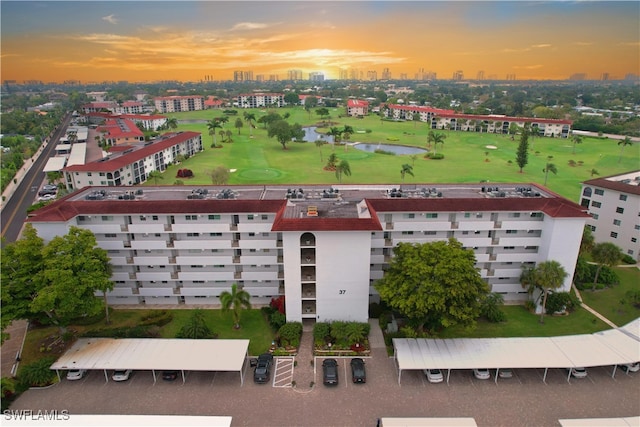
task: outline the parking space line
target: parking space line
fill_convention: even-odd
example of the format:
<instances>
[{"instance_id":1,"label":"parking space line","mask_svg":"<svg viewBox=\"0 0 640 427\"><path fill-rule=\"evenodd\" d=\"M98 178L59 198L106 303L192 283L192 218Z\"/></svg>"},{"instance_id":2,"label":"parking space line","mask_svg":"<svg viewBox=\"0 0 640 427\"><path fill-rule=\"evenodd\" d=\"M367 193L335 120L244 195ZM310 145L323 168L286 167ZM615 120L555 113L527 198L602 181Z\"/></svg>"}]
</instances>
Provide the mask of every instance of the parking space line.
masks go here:
<instances>
[{"instance_id":1,"label":"parking space line","mask_svg":"<svg viewBox=\"0 0 640 427\"><path fill-rule=\"evenodd\" d=\"M294 359L287 357L279 357L275 359L276 363L275 364L272 386L276 388L287 388L291 387L294 370Z\"/></svg>"}]
</instances>

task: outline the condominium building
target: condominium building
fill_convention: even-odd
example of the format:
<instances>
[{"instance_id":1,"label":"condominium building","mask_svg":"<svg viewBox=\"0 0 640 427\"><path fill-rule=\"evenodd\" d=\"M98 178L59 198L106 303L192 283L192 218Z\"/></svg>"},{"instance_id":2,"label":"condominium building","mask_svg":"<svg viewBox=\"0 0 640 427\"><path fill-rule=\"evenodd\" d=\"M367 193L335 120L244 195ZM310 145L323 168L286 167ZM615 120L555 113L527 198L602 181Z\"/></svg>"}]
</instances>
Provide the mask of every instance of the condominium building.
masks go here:
<instances>
[{"instance_id":1,"label":"condominium building","mask_svg":"<svg viewBox=\"0 0 640 427\"><path fill-rule=\"evenodd\" d=\"M108 145L126 145L144 141L144 133L136 126L135 122L130 119L119 117L107 118L104 123L96 128L97 130Z\"/></svg>"},{"instance_id":2,"label":"condominium building","mask_svg":"<svg viewBox=\"0 0 640 427\"><path fill-rule=\"evenodd\" d=\"M251 108L274 107L281 107L285 105L284 94L280 93L249 93L247 94L239 94L236 99L237 106L241 108Z\"/></svg>"},{"instance_id":3,"label":"condominium building","mask_svg":"<svg viewBox=\"0 0 640 427\"><path fill-rule=\"evenodd\" d=\"M632 172L587 180L582 183L581 200L581 205L586 208L591 216L586 223L591 227L596 242L611 242L622 248L622 252L640 261L640 169Z\"/></svg>"},{"instance_id":4,"label":"condominium building","mask_svg":"<svg viewBox=\"0 0 640 427\"><path fill-rule=\"evenodd\" d=\"M87 186L128 186L145 182L149 173L154 170L164 171L168 165L176 161L179 155L188 157L202 150L201 134L196 132L180 132L165 134L155 140L121 147L114 147L109 156L90 163L70 164L62 170L66 186L68 190L80 189Z\"/></svg>"},{"instance_id":5,"label":"condominium building","mask_svg":"<svg viewBox=\"0 0 640 427\"><path fill-rule=\"evenodd\" d=\"M204 97L199 95L193 96L176 96L158 97L154 98L155 109L161 113L178 112L202 110L204 109Z\"/></svg>"},{"instance_id":6,"label":"condominium building","mask_svg":"<svg viewBox=\"0 0 640 427\"><path fill-rule=\"evenodd\" d=\"M285 296L287 321L314 319L320 321L342 320L365 321L368 317L368 304L379 299L374 286L393 256L393 249L399 242L422 243L455 238L475 253L477 269L493 290L510 302L520 302L529 298L519 281L522 268L550 259L560 262L569 274L563 286L564 291L569 289L587 214L582 207L535 185L440 184L436 187L379 185L285 188L281 186L196 187L188 186L84 188L32 213L28 220L46 241L66 233L71 225L91 230L95 234L98 245L108 251L113 267L114 289L108 295L108 303L138 305L170 304L219 305L219 295L236 283L251 295L252 303L259 306L281 295Z\"/></svg>"},{"instance_id":7,"label":"condominium building","mask_svg":"<svg viewBox=\"0 0 640 427\"><path fill-rule=\"evenodd\" d=\"M349 99L347 102L347 116L366 116L369 112L369 102L367 101L355 99Z\"/></svg>"}]
</instances>

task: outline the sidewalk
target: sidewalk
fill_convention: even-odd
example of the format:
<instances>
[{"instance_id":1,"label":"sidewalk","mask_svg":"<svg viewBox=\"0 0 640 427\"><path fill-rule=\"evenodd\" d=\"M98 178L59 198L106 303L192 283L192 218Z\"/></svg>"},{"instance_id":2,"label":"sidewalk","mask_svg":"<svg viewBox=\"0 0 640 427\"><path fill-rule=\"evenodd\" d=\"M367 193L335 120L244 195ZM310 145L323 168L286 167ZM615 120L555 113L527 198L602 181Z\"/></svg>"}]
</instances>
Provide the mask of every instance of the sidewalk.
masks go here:
<instances>
[{"instance_id":1,"label":"sidewalk","mask_svg":"<svg viewBox=\"0 0 640 427\"><path fill-rule=\"evenodd\" d=\"M10 338L5 341L0 348L1 366L1 377L12 377L16 374L19 363L17 359L19 354L21 353L24 341L27 332L28 324L26 320L15 320L5 330L6 333L10 334Z\"/></svg>"},{"instance_id":2,"label":"sidewalk","mask_svg":"<svg viewBox=\"0 0 640 427\"><path fill-rule=\"evenodd\" d=\"M572 287L582 307L606 323L613 328L617 328L619 327L602 315L584 303L581 295L579 291L575 286L576 285L572 285Z\"/></svg>"}]
</instances>

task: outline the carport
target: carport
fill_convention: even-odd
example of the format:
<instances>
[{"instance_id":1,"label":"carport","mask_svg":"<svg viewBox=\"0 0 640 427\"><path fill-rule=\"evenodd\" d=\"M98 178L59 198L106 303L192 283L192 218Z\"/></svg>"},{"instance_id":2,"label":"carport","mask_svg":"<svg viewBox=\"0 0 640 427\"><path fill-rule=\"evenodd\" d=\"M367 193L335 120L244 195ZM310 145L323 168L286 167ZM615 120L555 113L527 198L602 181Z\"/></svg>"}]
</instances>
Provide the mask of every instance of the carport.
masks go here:
<instances>
[{"instance_id":1,"label":"carport","mask_svg":"<svg viewBox=\"0 0 640 427\"><path fill-rule=\"evenodd\" d=\"M124 339L102 338L84 338L79 340L49 368L55 370L60 379L60 370L82 369L91 370L103 370L107 382L108 380L108 370L151 370L156 383L156 371L172 370L181 371L184 384L186 371L222 371L239 372L242 386L244 382L243 368L248 356L249 340L241 339L235 340L205 339L201 340L185 339Z\"/></svg>"},{"instance_id":2,"label":"carport","mask_svg":"<svg viewBox=\"0 0 640 427\"><path fill-rule=\"evenodd\" d=\"M615 329L594 334L551 337L442 339L393 339L394 355L398 371L398 381L400 385L402 370L413 370L436 369L447 370L447 383L449 382L451 369L496 369L495 382L497 382L499 370L503 368L545 368L544 383L549 368L566 368L616 365L640 361L640 348L637 341L626 331ZM616 373L614 368L612 376Z\"/></svg>"}]
</instances>

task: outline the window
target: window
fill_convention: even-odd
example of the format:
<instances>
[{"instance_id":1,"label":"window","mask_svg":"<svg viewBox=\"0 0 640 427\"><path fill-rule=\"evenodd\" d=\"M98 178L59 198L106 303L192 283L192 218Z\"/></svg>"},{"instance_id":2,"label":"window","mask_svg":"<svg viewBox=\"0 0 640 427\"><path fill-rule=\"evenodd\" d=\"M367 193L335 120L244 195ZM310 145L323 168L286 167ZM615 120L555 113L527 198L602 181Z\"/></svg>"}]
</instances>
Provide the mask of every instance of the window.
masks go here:
<instances>
[{"instance_id":1,"label":"window","mask_svg":"<svg viewBox=\"0 0 640 427\"><path fill-rule=\"evenodd\" d=\"M476 218L482 218L483 216L483 214L481 213L476 213Z\"/></svg>"},{"instance_id":2,"label":"window","mask_svg":"<svg viewBox=\"0 0 640 427\"><path fill-rule=\"evenodd\" d=\"M116 238L117 236L116 234L108 233L109 234L105 234L105 238Z\"/></svg>"},{"instance_id":3,"label":"window","mask_svg":"<svg viewBox=\"0 0 640 427\"><path fill-rule=\"evenodd\" d=\"M626 201L627 199L627 195L623 194L619 195L619 200L622 201Z\"/></svg>"},{"instance_id":4,"label":"window","mask_svg":"<svg viewBox=\"0 0 640 427\"><path fill-rule=\"evenodd\" d=\"M252 220L254 219L254 215L253 214L249 214L248 216L247 214L247 220Z\"/></svg>"},{"instance_id":5,"label":"window","mask_svg":"<svg viewBox=\"0 0 640 427\"><path fill-rule=\"evenodd\" d=\"M593 226L591 226L591 231L594 232L596 231L596 226L591 225Z\"/></svg>"},{"instance_id":6,"label":"window","mask_svg":"<svg viewBox=\"0 0 640 427\"><path fill-rule=\"evenodd\" d=\"M617 219L614 219L613 221L613 225L618 226L622 225L621 224L621 221Z\"/></svg>"},{"instance_id":7,"label":"window","mask_svg":"<svg viewBox=\"0 0 640 427\"><path fill-rule=\"evenodd\" d=\"M592 193L592 189L589 187L585 187L583 191L583 196L586 197L591 197Z\"/></svg>"},{"instance_id":8,"label":"window","mask_svg":"<svg viewBox=\"0 0 640 427\"><path fill-rule=\"evenodd\" d=\"M468 213L464 213L464 218L470 218L471 214L467 212Z\"/></svg>"},{"instance_id":9,"label":"window","mask_svg":"<svg viewBox=\"0 0 640 427\"><path fill-rule=\"evenodd\" d=\"M634 227L635 230L640 230L640 225L636 224Z\"/></svg>"},{"instance_id":10,"label":"window","mask_svg":"<svg viewBox=\"0 0 640 427\"><path fill-rule=\"evenodd\" d=\"M187 233L187 237L199 237L200 235L200 233L196 232L189 232L191 233Z\"/></svg>"},{"instance_id":11,"label":"window","mask_svg":"<svg viewBox=\"0 0 640 427\"><path fill-rule=\"evenodd\" d=\"M506 234L517 234L517 230L506 230Z\"/></svg>"},{"instance_id":12,"label":"window","mask_svg":"<svg viewBox=\"0 0 640 427\"><path fill-rule=\"evenodd\" d=\"M436 213L425 213L425 218L438 218L438 214Z\"/></svg>"},{"instance_id":13,"label":"window","mask_svg":"<svg viewBox=\"0 0 640 427\"><path fill-rule=\"evenodd\" d=\"M542 212L532 212L530 215L531 218L542 218L543 216Z\"/></svg>"},{"instance_id":14,"label":"window","mask_svg":"<svg viewBox=\"0 0 640 427\"><path fill-rule=\"evenodd\" d=\"M610 237L615 238L619 237L618 236L618 233L616 232L611 232L610 235Z\"/></svg>"},{"instance_id":15,"label":"window","mask_svg":"<svg viewBox=\"0 0 640 427\"><path fill-rule=\"evenodd\" d=\"M210 233L208 234L212 237L218 237L222 236L222 233L218 233L220 232L216 233Z\"/></svg>"},{"instance_id":16,"label":"window","mask_svg":"<svg viewBox=\"0 0 640 427\"><path fill-rule=\"evenodd\" d=\"M413 213L405 213L404 215L403 213L403 218L407 219L411 219L415 218L415 214Z\"/></svg>"},{"instance_id":17,"label":"window","mask_svg":"<svg viewBox=\"0 0 640 427\"><path fill-rule=\"evenodd\" d=\"M633 254L634 256L634 251L630 249L628 251L627 249L627 254L632 256Z\"/></svg>"},{"instance_id":18,"label":"window","mask_svg":"<svg viewBox=\"0 0 640 427\"><path fill-rule=\"evenodd\" d=\"M249 232L248 235L250 237L255 237L256 233L254 232Z\"/></svg>"},{"instance_id":19,"label":"window","mask_svg":"<svg viewBox=\"0 0 640 427\"><path fill-rule=\"evenodd\" d=\"M600 189L596 189L595 192L596 195L600 195L600 196L604 195L604 190Z\"/></svg>"},{"instance_id":20,"label":"window","mask_svg":"<svg viewBox=\"0 0 640 427\"><path fill-rule=\"evenodd\" d=\"M513 246L505 246L504 249L507 250L513 250L516 248Z\"/></svg>"},{"instance_id":21,"label":"window","mask_svg":"<svg viewBox=\"0 0 640 427\"><path fill-rule=\"evenodd\" d=\"M436 235L437 233L437 231L424 231L424 233L423 231L424 235Z\"/></svg>"},{"instance_id":22,"label":"window","mask_svg":"<svg viewBox=\"0 0 640 427\"><path fill-rule=\"evenodd\" d=\"M99 176L103 177L107 175L103 172L101 172L100 171Z\"/></svg>"},{"instance_id":23,"label":"window","mask_svg":"<svg viewBox=\"0 0 640 427\"><path fill-rule=\"evenodd\" d=\"M190 221L196 221L197 219L197 215L186 215L185 218L185 220Z\"/></svg>"},{"instance_id":24,"label":"window","mask_svg":"<svg viewBox=\"0 0 640 427\"><path fill-rule=\"evenodd\" d=\"M513 213L509 214L509 217L515 218L519 218L520 217L520 213L518 212Z\"/></svg>"},{"instance_id":25,"label":"window","mask_svg":"<svg viewBox=\"0 0 640 427\"><path fill-rule=\"evenodd\" d=\"M402 235L413 235L413 231L402 231Z\"/></svg>"},{"instance_id":26,"label":"window","mask_svg":"<svg viewBox=\"0 0 640 427\"><path fill-rule=\"evenodd\" d=\"M637 241L637 238L633 237L632 239L631 237L631 242L634 243L638 242Z\"/></svg>"},{"instance_id":27,"label":"window","mask_svg":"<svg viewBox=\"0 0 640 427\"><path fill-rule=\"evenodd\" d=\"M152 218L153 221L158 221L159 217L157 215L153 215Z\"/></svg>"},{"instance_id":28,"label":"window","mask_svg":"<svg viewBox=\"0 0 640 427\"><path fill-rule=\"evenodd\" d=\"M468 235L469 233L469 231L462 231L462 235Z\"/></svg>"},{"instance_id":29,"label":"window","mask_svg":"<svg viewBox=\"0 0 640 427\"><path fill-rule=\"evenodd\" d=\"M617 207L616 209L616 213L621 214L625 213L624 212L624 208L620 207Z\"/></svg>"},{"instance_id":30,"label":"window","mask_svg":"<svg viewBox=\"0 0 640 427\"><path fill-rule=\"evenodd\" d=\"M114 217L112 216L103 216L101 217L102 221L113 221Z\"/></svg>"},{"instance_id":31,"label":"window","mask_svg":"<svg viewBox=\"0 0 640 427\"><path fill-rule=\"evenodd\" d=\"M599 208L601 207L601 203L599 202L595 202L595 201L591 203L591 206L594 208Z\"/></svg>"},{"instance_id":32,"label":"window","mask_svg":"<svg viewBox=\"0 0 640 427\"><path fill-rule=\"evenodd\" d=\"M211 220L220 220L222 216L218 215L212 214L214 215L208 215L208 219Z\"/></svg>"},{"instance_id":33,"label":"window","mask_svg":"<svg viewBox=\"0 0 640 427\"><path fill-rule=\"evenodd\" d=\"M205 266L201 265L192 265L189 267L194 268L202 268Z\"/></svg>"},{"instance_id":34,"label":"window","mask_svg":"<svg viewBox=\"0 0 640 427\"><path fill-rule=\"evenodd\" d=\"M140 221L146 221L147 219L148 218L144 215L140 215L139 217Z\"/></svg>"},{"instance_id":35,"label":"window","mask_svg":"<svg viewBox=\"0 0 640 427\"><path fill-rule=\"evenodd\" d=\"M93 181L89 181L89 183L88 181L89 185L93 185Z\"/></svg>"},{"instance_id":36,"label":"window","mask_svg":"<svg viewBox=\"0 0 640 427\"><path fill-rule=\"evenodd\" d=\"M92 176L92 173L91 172L87 172L87 176Z\"/></svg>"},{"instance_id":37,"label":"window","mask_svg":"<svg viewBox=\"0 0 640 427\"><path fill-rule=\"evenodd\" d=\"M594 220L598 220L599 216L599 214L596 214L595 213L591 214L591 215Z\"/></svg>"},{"instance_id":38,"label":"window","mask_svg":"<svg viewBox=\"0 0 640 427\"><path fill-rule=\"evenodd\" d=\"M261 215L261 219L266 221L267 219L268 221L268 215Z\"/></svg>"}]
</instances>

